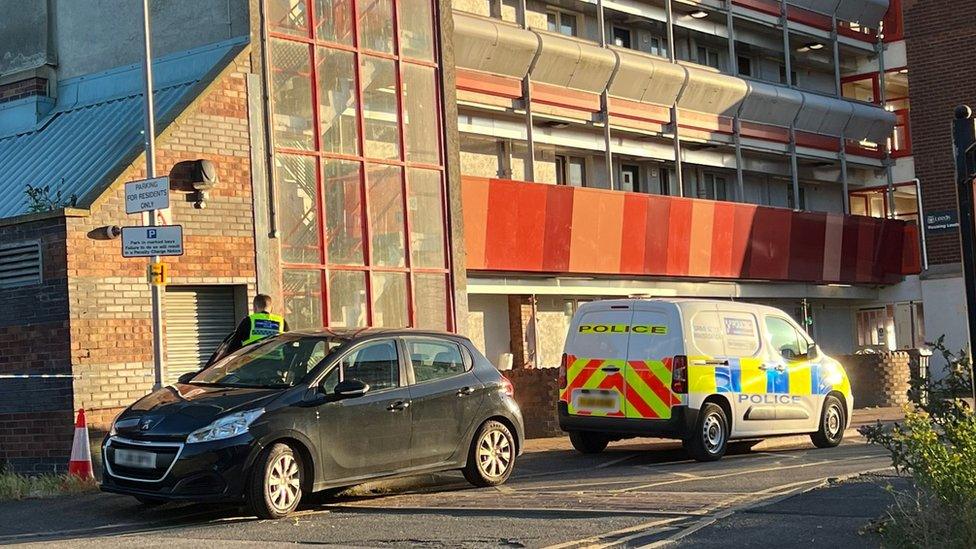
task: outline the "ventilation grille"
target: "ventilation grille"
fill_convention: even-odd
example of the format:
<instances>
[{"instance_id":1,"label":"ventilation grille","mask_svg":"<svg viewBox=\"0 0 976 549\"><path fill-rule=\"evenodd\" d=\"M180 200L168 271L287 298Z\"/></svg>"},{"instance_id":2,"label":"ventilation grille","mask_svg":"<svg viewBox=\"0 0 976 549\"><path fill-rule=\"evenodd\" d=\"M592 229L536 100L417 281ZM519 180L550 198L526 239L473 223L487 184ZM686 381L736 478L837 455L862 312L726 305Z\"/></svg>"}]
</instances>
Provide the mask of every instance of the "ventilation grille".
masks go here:
<instances>
[{"instance_id":1,"label":"ventilation grille","mask_svg":"<svg viewBox=\"0 0 976 549\"><path fill-rule=\"evenodd\" d=\"M12 288L40 284L42 280L41 250L39 242L24 242L11 245L0 245L0 288Z\"/></svg>"}]
</instances>

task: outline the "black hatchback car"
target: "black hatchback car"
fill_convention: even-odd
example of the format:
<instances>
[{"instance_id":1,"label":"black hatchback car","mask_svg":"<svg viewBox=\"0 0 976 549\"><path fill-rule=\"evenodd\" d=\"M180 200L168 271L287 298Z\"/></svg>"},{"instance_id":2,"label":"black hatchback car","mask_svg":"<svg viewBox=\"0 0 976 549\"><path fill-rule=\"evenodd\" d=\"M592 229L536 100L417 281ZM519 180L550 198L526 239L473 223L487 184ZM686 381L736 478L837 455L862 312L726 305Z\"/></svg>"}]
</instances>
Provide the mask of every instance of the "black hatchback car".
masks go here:
<instances>
[{"instance_id":1,"label":"black hatchback car","mask_svg":"<svg viewBox=\"0 0 976 549\"><path fill-rule=\"evenodd\" d=\"M474 486L500 485L510 476L523 442L523 422L510 384L464 336L411 330L290 332L256 343L137 401L118 417L103 444L104 477L101 490L132 495L147 505L173 500L246 502L259 518L279 518L293 511L306 493L351 486L371 479L459 469Z\"/></svg>"}]
</instances>

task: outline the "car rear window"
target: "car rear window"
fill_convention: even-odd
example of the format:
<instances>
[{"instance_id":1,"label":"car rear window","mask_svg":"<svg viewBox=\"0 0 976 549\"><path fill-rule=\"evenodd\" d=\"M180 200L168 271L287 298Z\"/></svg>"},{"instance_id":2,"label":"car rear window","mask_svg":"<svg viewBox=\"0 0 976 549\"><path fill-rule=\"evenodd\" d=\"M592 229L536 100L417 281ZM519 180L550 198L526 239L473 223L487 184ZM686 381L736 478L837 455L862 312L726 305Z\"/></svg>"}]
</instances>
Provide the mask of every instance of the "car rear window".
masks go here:
<instances>
[{"instance_id":1,"label":"car rear window","mask_svg":"<svg viewBox=\"0 0 976 549\"><path fill-rule=\"evenodd\" d=\"M459 347L455 342L431 339L416 339L410 338L406 340L407 347L414 373L415 383L421 383L453 376L465 372L467 368Z\"/></svg>"}]
</instances>

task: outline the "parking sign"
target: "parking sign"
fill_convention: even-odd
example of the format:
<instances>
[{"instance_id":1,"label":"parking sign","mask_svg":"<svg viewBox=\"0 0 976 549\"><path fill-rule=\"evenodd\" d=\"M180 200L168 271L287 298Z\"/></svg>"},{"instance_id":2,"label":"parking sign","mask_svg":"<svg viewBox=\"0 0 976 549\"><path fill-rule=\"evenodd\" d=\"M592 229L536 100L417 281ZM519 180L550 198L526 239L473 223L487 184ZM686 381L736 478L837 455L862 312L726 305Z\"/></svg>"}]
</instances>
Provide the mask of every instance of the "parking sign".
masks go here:
<instances>
[{"instance_id":1,"label":"parking sign","mask_svg":"<svg viewBox=\"0 0 976 549\"><path fill-rule=\"evenodd\" d=\"M144 226L122 227L122 257L180 256L184 254L182 225L148 227Z\"/></svg>"}]
</instances>

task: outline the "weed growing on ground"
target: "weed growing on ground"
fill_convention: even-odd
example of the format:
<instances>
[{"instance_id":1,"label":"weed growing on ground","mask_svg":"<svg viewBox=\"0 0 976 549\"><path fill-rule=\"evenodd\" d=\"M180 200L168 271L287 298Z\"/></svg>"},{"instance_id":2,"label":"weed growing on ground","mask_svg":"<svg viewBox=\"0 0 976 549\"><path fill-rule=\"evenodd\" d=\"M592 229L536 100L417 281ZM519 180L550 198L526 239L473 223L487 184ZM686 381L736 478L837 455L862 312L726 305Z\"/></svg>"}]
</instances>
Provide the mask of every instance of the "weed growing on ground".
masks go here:
<instances>
[{"instance_id":1,"label":"weed growing on ground","mask_svg":"<svg viewBox=\"0 0 976 549\"><path fill-rule=\"evenodd\" d=\"M0 501L11 500L17 500L29 498L45 498L63 495L87 492L96 490L97 486L94 480L83 480L75 476L69 475L49 473L34 475L24 475L8 472L0 472Z\"/></svg>"},{"instance_id":2,"label":"weed growing on ground","mask_svg":"<svg viewBox=\"0 0 976 549\"><path fill-rule=\"evenodd\" d=\"M889 429L879 424L861 429L868 440L885 448L890 452L893 464L900 473L911 475L916 486L912 493L895 493L895 503L889 511L889 516L877 526L883 542L888 547L908 547L969 548L976 547L976 417L971 406L962 398L970 393L972 380L969 359L964 353L955 354L947 351L941 338L935 345L947 362L945 377L937 381L914 380L910 394L916 405L907 409L905 421Z\"/></svg>"}]
</instances>

